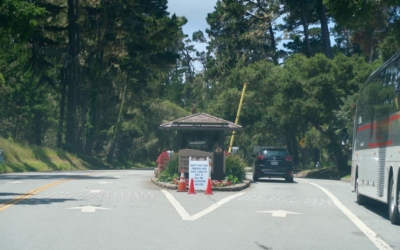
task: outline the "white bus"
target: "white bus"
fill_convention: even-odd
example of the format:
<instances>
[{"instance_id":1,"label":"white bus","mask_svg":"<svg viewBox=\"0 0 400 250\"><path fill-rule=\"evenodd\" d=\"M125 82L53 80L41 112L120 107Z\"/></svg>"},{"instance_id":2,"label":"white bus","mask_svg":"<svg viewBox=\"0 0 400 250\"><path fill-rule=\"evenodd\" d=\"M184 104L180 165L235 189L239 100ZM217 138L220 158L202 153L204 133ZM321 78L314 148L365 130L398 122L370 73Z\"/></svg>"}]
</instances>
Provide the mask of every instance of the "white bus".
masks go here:
<instances>
[{"instance_id":1,"label":"white bus","mask_svg":"<svg viewBox=\"0 0 400 250\"><path fill-rule=\"evenodd\" d=\"M351 183L352 191L357 193L357 201L360 205L366 203L369 198L388 204L389 216L392 224L400 224L400 111L398 98L400 90L400 51L374 72L370 76L360 91L360 96L358 101L354 123L351 178Z\"/></svg>"}]
</instances>

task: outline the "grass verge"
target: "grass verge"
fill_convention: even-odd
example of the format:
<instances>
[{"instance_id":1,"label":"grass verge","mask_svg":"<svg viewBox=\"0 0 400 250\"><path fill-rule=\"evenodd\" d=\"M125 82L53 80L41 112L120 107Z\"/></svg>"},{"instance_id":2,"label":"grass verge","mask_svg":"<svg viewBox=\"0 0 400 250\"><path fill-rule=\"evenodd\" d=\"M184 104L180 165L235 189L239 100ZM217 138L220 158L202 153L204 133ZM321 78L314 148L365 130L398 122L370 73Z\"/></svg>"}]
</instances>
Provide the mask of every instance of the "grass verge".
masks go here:
<instances>
[{"instance_id":1,"label":"grass verge","mask_svg":"<svg viewBox=\"0 0 400 250\"><path fill-rule=\"evenodd\" d=\"M0 150L4 150L3 161L0 165L0 173L21 172L32 172L36 171L40 172L45 171L68 171L94 169L125 169L149 167L155 166L155 163L141 163L121 162L117 162L113 164L108 164L98 159L92 157L76 156L60 149L53 149L30 145L20 144L0 137Z\"/></svg>"},{"instance_id":2,"label":"grass verge","mask_svg":"<svg viewBox=\"0 0 400 250\"><path fill-rule=\"evenodd\" d=\"M330 179L335 180L346 179L350 179L350 174L347 172L340 172L336 167L332 167L330 168L312 169L299 171L296 175L296 177L312 178L319 179Z\"/></svg>"}]
</instances>

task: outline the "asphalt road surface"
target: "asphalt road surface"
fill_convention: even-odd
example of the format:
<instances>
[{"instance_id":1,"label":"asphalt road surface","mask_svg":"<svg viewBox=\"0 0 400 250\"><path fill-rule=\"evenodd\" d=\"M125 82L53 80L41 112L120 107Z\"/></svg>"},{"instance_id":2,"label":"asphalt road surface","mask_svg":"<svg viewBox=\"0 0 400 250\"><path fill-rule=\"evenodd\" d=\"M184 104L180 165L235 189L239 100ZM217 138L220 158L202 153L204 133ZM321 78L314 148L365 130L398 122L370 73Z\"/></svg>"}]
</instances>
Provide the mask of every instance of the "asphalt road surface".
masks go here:
<instances>
[{"instance_id":1,"label":"asphalt road surface","mask_svg":"<svg viewBox=\"0 0 400 250\"><path fill-rule=\"evenodd\" d=\"M294 183L286 183L281 179L262 180L239 192L214 192L213 196L198 192L192 195L171 190L163 190L149 181L154 172L147 170L129 170L111 171L91 171L44 173L17 173L0 175L0 249L8 250L35 249L42 250L69 249L165 249L170 250L189 249L198 250L227 249L231 250L258 249L276 250L281 249L400 249L400 226L391 225L387 213L387 206L374 202L366 206L360 206L355 202L356 196L350 190L349 183L338 181L319 180L296 178Z\"/></svg>"}]
</instances>

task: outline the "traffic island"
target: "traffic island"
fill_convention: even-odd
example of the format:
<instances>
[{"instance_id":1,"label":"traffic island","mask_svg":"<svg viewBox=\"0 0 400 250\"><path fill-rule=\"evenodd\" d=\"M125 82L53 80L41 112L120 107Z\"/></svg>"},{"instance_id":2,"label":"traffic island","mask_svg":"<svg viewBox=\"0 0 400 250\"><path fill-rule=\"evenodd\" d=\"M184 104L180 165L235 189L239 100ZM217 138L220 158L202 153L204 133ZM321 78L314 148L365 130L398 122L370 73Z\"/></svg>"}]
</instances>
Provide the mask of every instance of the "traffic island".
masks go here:
<instances>
[{"instance_id":1,"label":"traffic island","mask_svg":"<svg viewBox=\"0 0 400 250\"><path fill-rule=\"evenodd\" d=\"M249 187L251 182L252 181L247 179L242 182L244 183L240 183L228 186L220 187L212 187L212 191L240 191L245 189ZM170 183L160 182L159 183L158 178L153 177L152 179L151 177L151 182L158 186L162 188L174 190L177 190L178 186L178 185Z\"/></svg>"}]
</instances>

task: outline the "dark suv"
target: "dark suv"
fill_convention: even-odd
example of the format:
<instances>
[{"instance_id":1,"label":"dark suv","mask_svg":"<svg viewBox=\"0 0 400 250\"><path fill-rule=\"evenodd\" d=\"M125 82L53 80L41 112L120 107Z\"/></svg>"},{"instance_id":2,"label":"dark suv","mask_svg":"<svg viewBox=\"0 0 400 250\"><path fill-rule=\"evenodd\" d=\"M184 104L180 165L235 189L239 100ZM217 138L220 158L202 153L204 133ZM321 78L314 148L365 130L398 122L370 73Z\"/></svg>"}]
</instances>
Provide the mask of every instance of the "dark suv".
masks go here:
<instances>
[{"instance_id":1,"label":"dark suv","mask_svg":"<svg viewBox=\"0 0 400 250\"><path fill-rule=\"evenodd\" d=\"M274 177L285 178L286 182L293 182L293 168L292 159L288 152L285 148L269 147L262 147L257 154L252 156L256 157L253 167L253 180L257 182L259 178L266 177Z\"/></svg>"}]
</instances>

